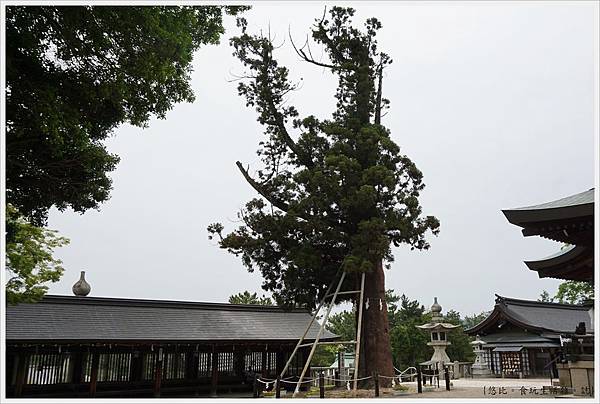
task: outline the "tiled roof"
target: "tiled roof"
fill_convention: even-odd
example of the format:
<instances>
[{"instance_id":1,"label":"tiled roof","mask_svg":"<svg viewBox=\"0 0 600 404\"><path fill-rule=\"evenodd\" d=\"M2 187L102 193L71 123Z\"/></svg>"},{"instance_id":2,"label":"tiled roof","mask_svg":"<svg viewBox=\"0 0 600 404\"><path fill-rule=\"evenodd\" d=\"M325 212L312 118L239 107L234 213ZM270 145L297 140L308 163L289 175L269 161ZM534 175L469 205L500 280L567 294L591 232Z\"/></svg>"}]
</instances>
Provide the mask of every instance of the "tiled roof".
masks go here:
<instances>
[{"instance_id":1,"label":"tiled roof","mask_svg":"<svg viewBox=\"0 0 600 404\"><path fill-rule=\"evenodd\" d=\"M589 189L589 190L553 201L531 206L515 208L510 210L533 210L546 209L557 208L580 205L594 203L594 188Z\"/></svg>"},{"instance_id":2,"label":"tiled roof","mask_svg":"<svg viewBox=\"0 0 600 404\"><path fill-rule=\"evenodd\" d=\"M10 341L45 341L50 340L91 341L198 341L269 340L298 340L303 334L312 316L307 311L296 309L289 311L274 306L242 305L153 300L64 296L46 295L39 303L8 306L6 313L6 339ZM315 338L320 325L314 322L307 338ZM333 339L335 335L325 331L321 339Z\"/></svg>"},{"instance_id":3,"label":"tiled roof","mask_svg":"<svg viewBox=\"0 0 600 404\"><path fill-rule=\"evenodd\" d=\"M585 322L587 330L592 330L590 316L588 312L588 308L580 305L574 305L533 301L514 299L498 296L498 303L503 304L505 313L510 316L530 326L561 333L572 333L580 322Z\"/></svg>"},{"instance_id":4,"label":"tiled roof","mask_svg":"<svg viewBox=\"0 0 600 404\"><path fill-rule=\"evenodd\" d=\"M493 311L489 314L487 318L475 326L464 331L471 336L487 330L498 330L497 324L504 318L520 326L533 331L549 334L564 334L573 333L580 322L585 322L587 330L593 330L589 313L589 306L542 302L509 298L496 295L496 303Z\"/></svg>"}]
</instances>

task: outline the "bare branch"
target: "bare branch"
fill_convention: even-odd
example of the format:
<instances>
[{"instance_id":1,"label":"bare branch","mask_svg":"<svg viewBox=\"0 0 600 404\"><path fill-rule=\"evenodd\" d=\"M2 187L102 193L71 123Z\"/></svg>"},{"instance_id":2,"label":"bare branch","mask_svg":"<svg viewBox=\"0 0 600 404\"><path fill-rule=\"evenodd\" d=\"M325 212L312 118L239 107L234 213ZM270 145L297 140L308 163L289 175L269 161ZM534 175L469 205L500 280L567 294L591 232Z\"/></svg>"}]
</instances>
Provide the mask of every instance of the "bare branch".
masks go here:
<instances>
[{"instance_id":1,"label":"bare branch","mask_svg":"<svg viewBox=\"0 0 600 404\"><path fill-rule=\"evenodd\" d=\"M250 176L248 172L239 161L235 161L237 166L248 183L262 196L274 206L286 213L289 208L288 204L282 201L270 194L256 181Z\"/></svg>"}]
</instances>

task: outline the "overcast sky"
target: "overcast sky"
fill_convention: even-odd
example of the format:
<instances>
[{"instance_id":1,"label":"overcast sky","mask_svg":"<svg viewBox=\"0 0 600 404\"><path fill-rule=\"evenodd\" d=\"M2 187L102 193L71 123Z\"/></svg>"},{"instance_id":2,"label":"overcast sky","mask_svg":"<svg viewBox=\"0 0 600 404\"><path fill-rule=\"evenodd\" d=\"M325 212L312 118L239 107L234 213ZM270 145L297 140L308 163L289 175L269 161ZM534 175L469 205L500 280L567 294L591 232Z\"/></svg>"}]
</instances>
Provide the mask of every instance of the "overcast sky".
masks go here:
<instances>
[{"instance_id":1,"label":"overcast sky","mask_svg":"<svg viewBox=\"0 0 600 404\"><path fill-rule=\"evenodd\" d=\"M392 131L392 137L423 172L426 188L420 198L426 214L434 214L442 223L439 237L430 236L431 250L419 252L396 247L393 268L386 272L386 286L430 306L435 295L445 310L454 309L466 315L493 308L494 294L535 300L544 288L554 294L559 281L539 278L522 261L546 257L562 246L542 238L524 238L519 228L508 223L500 210L545 202L584 191L594 186L594 25L598 10L596 2L572 3L545 2L396 3L354 3L357 23L374 15L384 24L379 37L380 49L395 59L384 78L384 96L391 100L391 108L382 123ZM256 195L234 166L237 159L258 169L255 151L263 133L254 113L237 94L232 74L243 72L227 40L238 32L233 19L229 18L221 45L202 48L195 56L192 85L198 100L193 104L177 104L164 120L152 120L146 130L126 125L117 129L106 145L122 159L113 174L112 198L98 210L80 214L52 211L48 225L71 239L71 244L57 251L66 269L63 279L50 287L50 293L68 295L81 270L85 270L94 296L128 297L222 302L241 290L262 292L260 273L248 273L238 259L207 239L206 225L220 220L228 230L234 229L236 213L244 203ZM304 87L290 99L303 115L332 116L336 79L328 71L300 62L287 41L275 56L291 69L291 78L303 78ZM257 3L246 15L251 31L268 30L279 39L287 37L288 25L296 42L302 42L314 18L322 16L323 5L316 2L284 4Z\"/></svg>"}]
</instances>

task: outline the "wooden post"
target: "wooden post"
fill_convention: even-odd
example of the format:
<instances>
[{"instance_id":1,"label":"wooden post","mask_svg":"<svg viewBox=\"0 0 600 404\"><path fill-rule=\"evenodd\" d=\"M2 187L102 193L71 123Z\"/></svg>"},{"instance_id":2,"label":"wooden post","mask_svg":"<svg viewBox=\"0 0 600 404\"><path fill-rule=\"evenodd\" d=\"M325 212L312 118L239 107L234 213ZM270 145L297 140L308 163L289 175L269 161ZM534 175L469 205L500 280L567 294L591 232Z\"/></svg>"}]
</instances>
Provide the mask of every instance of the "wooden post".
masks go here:
<instances>
[{"instance_id":1,"label":"wooden post","mask_svg":"<svg viewBox=\"0 0 600 404\"><path fill-rule=\"evenodd\" d=\"M445 367L444 375L445 379L445 384L446 390L450 391L450 375L447 367Z\"/></svg>"},{"instance_id":2,"label":"wooden post","mask_svg":"<svg viewBox=\"0 0 600 404\"><path fill-rule=\"evenodd\" d=\"M218 377L218 359L219 353L214 349L213 348L212 357L212 361L211 384L211 397L217 397Z\"/></svg>"},{"instance_id":3,"label":"wooden post","mask_svg":"<svg viewBox=\"0 0 600 404\"><path fill-rule=\"evenodd\" d=\"M70 377L70 382L74 384L78 384L82 383L83 377L82 373L83 369L83 353L80 351L76 351L71 354L72 361Z\"/></svg>"},{"instance_id":4,"label":"wooden post","mask_svg":"<svg viewBox=\"0 0 600 404\"><path fill-rule=\"evenodd\" d=\"M259 387L258 376L259 378L258 374L254 374L253 391L253 397L255 398L259 398L260 396Z\"/></svg>"},{"instance_id":5,"label":"wooden post","mask_svg":"<svg viewBox=\"0 0 600 404\"><path fill-rule=\"evenodd\" d=\"M341 385L340 379L341 381L340 375L340 371L336 369L334 374L335 380L334 384L336 387L340 387Z\"/></svg>"},{"instance_id":6,"label":"wooden post","mask_svg":"<svg viewBox=\"0 0 600 404\"><path fill-rule=\"evenodd\" d=\"M285 365L284 352L281 351L281 346L276 354L276 373L279 375L281 375L282 370Z\"/></svg>"},{"instance_id":7,"label":"wooden post","mask_svg":"<svg viewBox=\"0 0 600 404\"><path fill-rule=\"evenodd\" d=\"M417 389L418 393L422 393L422 376L420 367L418 367L417 370Z\"/></svg>"},{"instance_id":8,"label":"wooden post","mask_svg":"<svg viewBox=\"0 0 600 404\"><path fill-rule=\"evenodd\" d=\"M137 350L131 353L131 362L129 380L131 382L137 382L141 381L142 377L142 359L144 354Z\"/></svg>"},{"instance_id":9,"label":"wooden post","mask_svg":"<svg viewBox=\"0 0 600 404\"><path fill-rule=\"evenodd\" d=\"M267 352L265 349L263 352L262 350L261 361L261 375L263 378L267 377Z\"/></svg>"},{"instance_id":10,"label":"wooden post","mask_svg":"<svg viewBox=\"0 0 600 404\"><path fill-rule=\"evenodd\" d=\"M95 349L92 353L91 371L90 376L90 381L89 396L93 398L96 394L97 386L98 373L99 363L99 354Z\"/></svg>"},{"instance_id":11,"label":"wooden post","mask_svg":"<svg viewBox=\"0 0 600 404\"><path fill-rule=\"evenodd\" d=\"M359 300L357 305L358 307L358 314L357 331L355 356L354 367L354 380L353 391L356 392L358 386L360 355L361 344L362 326L363 309L364 301L364 295L365 273L363 273L361 277L361 286Z\"/></svg>"},{"instance_id":12,"label":"wooden post","mask_svg":"<svg viewBox=\"0 0 600 404\"><path fill-rule=\"evenodd\" d=\"M22 395L23 387L26 383L27 369L27 363L29 360L29 354L23 352L18 354L17 355L17 371L15 387L14 396L17 397L21 397Z\"/></svg>"},{"instance_id":13,"label":"wooden post","mask_svg":"<svg viewBox=\"0 0 600 404\"><path fill-rule=\"evenodd\" d=\"M279 374L278 373L275 383L275 396L276 398L280 398L281 388L281 379Z\"/></svg>"},{"instance_id":14,"label":"wooden post","mask_svg":"<svg viewBox=\"0 0 600 404\"><path fill-rule=\"evenodd\" d=\"M154 389L153 391L154 397L160 397L160 393L162 380L163 360L163 348L159 348L155 365L154 385Z\"/></svg>"},{"instance_id":15,"label":"wooden post","mask_svg":"<svg viewBox=\"0 0 600 404\"><path fill-rule=\"evenodd\" d=\"M374 372L373 375L375 391L375 397L379 397L380 394L379 389L379 377L378 372Z\"/></svg>"},{"instance_id":16,"label":"wooden post","mask_svg":"<svg viewBox=\"0 0 600 404\"><path fill-rule=\"evenodd\" d=\"M441 387L440 386L440 379L439 375L440 373L439 368L439 364L440 363L436 362L436 371L435 371L437 382L437 388Z\"/></svg>"},{"instance_id":17,"label":"wooden post","mask_svg":"<svg viewBox=\"0 0 600 404\"><path fill-rule=\"evenodd\" d=\"M318 381L319 385L319 390L320 398L325 398L325 391L324 378L324 374L322 371L319 373L319 377Z\"/></svg>"}]
</instances>

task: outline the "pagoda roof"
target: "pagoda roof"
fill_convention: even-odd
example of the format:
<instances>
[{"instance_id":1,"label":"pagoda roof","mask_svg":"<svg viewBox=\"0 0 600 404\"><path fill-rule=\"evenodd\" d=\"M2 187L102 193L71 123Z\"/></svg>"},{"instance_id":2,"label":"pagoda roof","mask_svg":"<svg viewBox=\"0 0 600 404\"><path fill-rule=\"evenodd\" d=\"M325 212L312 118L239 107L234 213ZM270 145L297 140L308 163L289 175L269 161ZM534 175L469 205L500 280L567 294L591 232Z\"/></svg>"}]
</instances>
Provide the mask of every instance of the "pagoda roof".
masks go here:
<instances>
[{"instance_id":1,"label":"pagoda roof","mask_svg":"<svg viewBox=\"0 0 600 404\"><path fill-rule=\"evenodd\" d=\"M595 188L586 191L550 202L525 207L503 210L504 214L509 222L523 228L521 233L525 236L539 236L569 245L569 247L545 258L525 262L529 269L537 271L540 278L550 277L560 279L593 282L594 276L594 196Z\"/></svg>"},{"instance_id":2,"label":"pagoda roof","mask_svg":"<svg viewBox=\"0 0 600 404\"><path fill-rule=\"evenodd\" d=\"M523 228L523 236L537 235L564 243L578 245L593 245L594 187L587 191L549 202L531 206L502 210L509 222Z\"/></svg>"},{"instance_id":3,"label":"pagoda roof","mask_svg":"<svg viewBox=\"0 0 600 404\"><path fill-rule=\"evenodd\" d=\"M587 329L592 329L588 305L576 305L533 301L509 298L496 295L496 302L493 310L488 317L478 324L464 332L470 335L495 333L502 324L507 322L524 329L546 335L552 335L572 333L580 322L584 322Z\"/></svg>"},{"instance_id":4,"label":"pagoda roof","mask_svg":"<svg viewBox=\"0 0 600 404\"><path fill-rule=\"evenodd\" d=\"M582 246L569 245L563 249L549 256L539 260L525 261L525 263L529 269L537 272L540 278L553 278L578 281L593 281L594 263L594 253L593 248Z\"/></svg>"}]
</instances>

